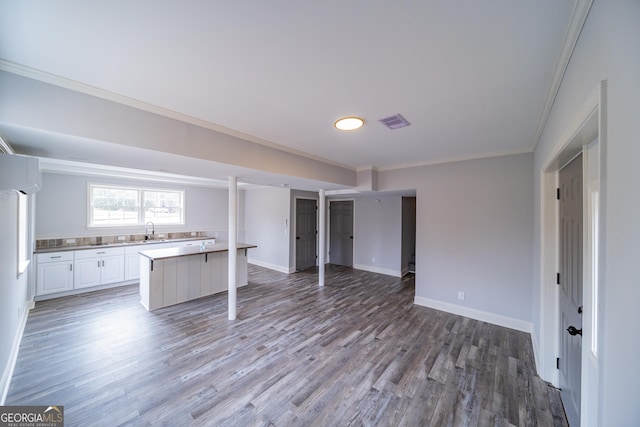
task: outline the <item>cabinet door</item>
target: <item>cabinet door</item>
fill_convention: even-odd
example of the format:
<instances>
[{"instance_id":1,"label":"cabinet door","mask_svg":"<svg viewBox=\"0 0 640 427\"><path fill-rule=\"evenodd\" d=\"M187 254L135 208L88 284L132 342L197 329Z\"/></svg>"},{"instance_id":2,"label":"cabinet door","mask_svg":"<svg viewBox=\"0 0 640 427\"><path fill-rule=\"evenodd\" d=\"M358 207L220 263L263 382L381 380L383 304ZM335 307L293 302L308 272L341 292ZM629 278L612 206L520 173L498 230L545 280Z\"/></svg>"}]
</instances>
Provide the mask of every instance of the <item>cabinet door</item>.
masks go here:
<instances>
[{"instance_id":1,"label":"cabinet door","mask_svg":"<svg viewBox=\"0 0 640 427\"><path fill-rule=\"evenodd\" d=\"M42 295L71 290L73 289L73 282L72 261L67 261L65 262L55 262L38 264L37 275L37 294Z\"/></svg>"},{"instance_id":2,"label":"cabinet door","mask_svg":"<svg viewBox=\"0 0 640 427\"><path fill-rule=\"evenodd\" d=\"M135 253L125 255L125 280L136 280L140 278L140 256L137 252Z\"/></svg>"},{"instance_id":3,"label":"cabinet door","mask_svg":"<svg viewBox=\"0 0 640 427\"><path fill-rule=\"evenodd\" d=\"M101 259L100 270L100 284L108 284L112 283L121 282L124 280L124 257L121 255L114 256L105 257Z\"/></svg>"},{"instance_id":4,"label":"cabinet door","mask_svg":"<svg viewBox=\"0 0 640 427\"><path fill-rule=\"evenodd\" d=\"M101 267L100 269L101 262L101 258L94 258L78 259L76 258L74 265L74 288L77 289L97 286L101 284L100 275Z\"/></svg>"}]
</instances>

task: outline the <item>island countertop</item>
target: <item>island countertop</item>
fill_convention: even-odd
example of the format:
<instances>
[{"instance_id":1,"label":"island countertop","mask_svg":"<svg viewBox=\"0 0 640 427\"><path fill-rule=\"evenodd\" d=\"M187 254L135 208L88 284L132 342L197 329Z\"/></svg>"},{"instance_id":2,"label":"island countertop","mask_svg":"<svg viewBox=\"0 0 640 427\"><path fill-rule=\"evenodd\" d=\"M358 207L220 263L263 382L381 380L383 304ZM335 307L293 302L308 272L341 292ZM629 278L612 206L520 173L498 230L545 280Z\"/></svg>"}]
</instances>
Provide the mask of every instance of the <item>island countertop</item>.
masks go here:
<instances>
[{"instance_id":1,"label":"island countertop","mask_svg":"<svg viewBox=\"0 0 640 427\"><path fill-rule=\"evenodd\" d=\"M228 251L228 243L218 243L211 245L207 245L203 250L200 246L179 247L175 248L155 249L140 251L139 254L153 261L155 260L201 254ZM256 245L241 243L237 243L237 249L248 249L257 247Z\"/></svg>"}]
</instances>

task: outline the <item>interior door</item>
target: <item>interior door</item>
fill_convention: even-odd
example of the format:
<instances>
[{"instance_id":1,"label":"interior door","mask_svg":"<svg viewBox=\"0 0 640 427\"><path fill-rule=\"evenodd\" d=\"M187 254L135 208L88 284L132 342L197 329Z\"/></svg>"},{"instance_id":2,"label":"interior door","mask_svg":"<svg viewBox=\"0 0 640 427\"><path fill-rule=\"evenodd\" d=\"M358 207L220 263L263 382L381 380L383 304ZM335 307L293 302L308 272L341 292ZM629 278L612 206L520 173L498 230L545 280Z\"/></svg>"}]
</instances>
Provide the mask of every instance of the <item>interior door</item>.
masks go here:
<instances>
[{"instance_id":1,"label":"interior door","mask_svg":"<svg viewBox=\"0 0 640 427\"><path fill-rule=\"evenodd\" d=\"M353 263L353 201L332 201L329 206L330 210L330 250L329 255L331 264L333 264L352 267Z\"/></svg>"},{"instance_id":2,"label":"interior door","mask_svg":"<svg viewBox=\"0 0 640 427\"><path fill-rule=\"evenodd\" d=\"M302 271L316 266L316 241L317 237L316 222L316 208L317 204L316 200L308 199L296 199L296 271Z\"/></svg>"},{"instance_id":3,"label":"interior door","mask_svg":"<svg viewBox=\"0 0 640 427\"><path fill-rule=\"evenodd\" d=\"M560 385L563 402L570 425L580 426L582 322L583 286L582 280L583 206L582 154L581 154L560 171L559 177L560 185L560 207L559 211L560 219L560 274L559 278L560 292L559 302L560 328L560 359L559 363L560 373Z\"/></svg>"}]
</instances>

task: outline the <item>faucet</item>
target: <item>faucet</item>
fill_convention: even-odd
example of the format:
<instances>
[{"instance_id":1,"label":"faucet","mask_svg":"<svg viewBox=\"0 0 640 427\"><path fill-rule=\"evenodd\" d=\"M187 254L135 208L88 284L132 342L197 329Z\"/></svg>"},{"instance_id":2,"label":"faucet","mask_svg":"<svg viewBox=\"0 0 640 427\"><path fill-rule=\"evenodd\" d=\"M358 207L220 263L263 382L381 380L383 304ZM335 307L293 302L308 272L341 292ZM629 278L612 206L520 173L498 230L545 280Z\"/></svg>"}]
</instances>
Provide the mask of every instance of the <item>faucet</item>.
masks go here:
<instances>
[{"instance_id":1,"label":"faucet","mask_svg":"<svg viewBox=\"0 0 640 427\"><path fill-rule=\"evenodd\" d=\"M152 237L155 233L155 227L153 222L150 221L145 224L145 237L144 235L145 240L149 240L151 238L149 235L149 225L151 225L151 235Z\"/></svg>"}]
</instances>

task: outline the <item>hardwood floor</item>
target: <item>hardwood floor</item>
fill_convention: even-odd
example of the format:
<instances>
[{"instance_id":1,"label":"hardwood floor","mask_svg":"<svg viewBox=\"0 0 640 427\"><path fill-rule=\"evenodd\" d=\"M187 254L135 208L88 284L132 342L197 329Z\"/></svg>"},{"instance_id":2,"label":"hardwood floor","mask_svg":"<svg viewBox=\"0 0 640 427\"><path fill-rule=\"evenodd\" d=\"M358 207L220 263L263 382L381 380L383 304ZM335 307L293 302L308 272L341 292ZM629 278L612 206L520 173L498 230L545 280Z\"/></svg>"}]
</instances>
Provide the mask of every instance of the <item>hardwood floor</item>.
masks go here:
<instances>
[{"instance_id":1,"label":"hardwood floor","mask_svg":"<svg viewBox=\"0 0 640 427\"><path fill-rule=\"evenodd\" d=\"M164 425L169 426L331 425L482 426L567 426L558 392L535 375L530 339L525 333L414 305L413 274L403 279L332 266L327 267L325 288L317 287L317 270L287 275L250 265L249 286L238 290L238 320L227 321L226 293L146 313L140 304L137 285L38 302L28 320L6 405L64 405L66 426Z\"/></svg>"}]
</instances>

